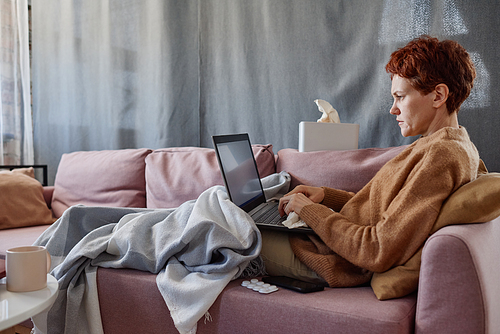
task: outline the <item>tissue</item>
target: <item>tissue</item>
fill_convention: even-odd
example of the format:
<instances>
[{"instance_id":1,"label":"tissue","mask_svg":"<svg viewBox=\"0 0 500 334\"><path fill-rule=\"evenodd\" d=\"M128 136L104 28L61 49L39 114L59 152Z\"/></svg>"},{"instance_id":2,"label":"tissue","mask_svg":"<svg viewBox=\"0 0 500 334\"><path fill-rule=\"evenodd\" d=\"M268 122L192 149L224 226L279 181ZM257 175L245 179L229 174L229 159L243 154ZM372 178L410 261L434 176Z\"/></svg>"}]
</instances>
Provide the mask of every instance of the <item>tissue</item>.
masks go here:
<instances>
[{"instance_id":1,"label":"tissue","mask_svg":"<svg viewBox=\"0 0 500 334\"><path fill-rule=\"evenodd\" d=\"M324 100L318 99L317 99L313 101L317 104L319 111L323 113L320 119L317 120L317 122L322 123L340 123L340 119L337 111L332 107L330 103Z\"/></svg>"},{"instance_id":2,"label":"tissue","mask_svg":"<svg viewBox=\"0 0 500 334\"><path fill-rule=\"evenodd\" d=\"M298 214L294 212L292 212L288 215L287 220L283 221L283 225L284 225L290 229L301 227L308 227L308 225L302 220L300 218Z\"/></svg>"}]
</instances>

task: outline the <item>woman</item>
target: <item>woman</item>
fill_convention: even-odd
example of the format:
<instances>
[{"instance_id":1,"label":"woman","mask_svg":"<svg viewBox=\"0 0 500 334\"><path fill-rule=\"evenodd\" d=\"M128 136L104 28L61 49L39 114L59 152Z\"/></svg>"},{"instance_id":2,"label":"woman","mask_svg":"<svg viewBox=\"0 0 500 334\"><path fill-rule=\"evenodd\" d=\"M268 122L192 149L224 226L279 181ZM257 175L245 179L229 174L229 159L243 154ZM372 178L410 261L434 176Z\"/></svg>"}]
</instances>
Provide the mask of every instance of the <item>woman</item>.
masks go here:
<instances>
[{"instance_id":1,"label":"woman","mask_svg":"<svg viewBox=\"0 0 500 334\"><path fill-rule=\"evenodd\" d=\"M461 186L476 178L479 162L479 156L465 129L459 125L457 115L461 104L468 96L473 86L475 71L472 61L464 48L454 41L442 41L423 35L392 54L386 68L392 79L391 92L395 100L389 112L395 116L404 137L420 135L421 137L383 167L369 183L356 194L340 190L323 187L298 186L280 200L279 210L282 215L295 212L316 232L317 236L290 236L289 244L294 254L288 254L286 259L279 258L270 240L281 236L263 234L264 243L262 253L269 274L283 274L305 280L325 282L332 287L353 286L368 282L374 272L382 272L406 262L426 240L442 206L447 197Z\"/></svg>"}]
</instances>

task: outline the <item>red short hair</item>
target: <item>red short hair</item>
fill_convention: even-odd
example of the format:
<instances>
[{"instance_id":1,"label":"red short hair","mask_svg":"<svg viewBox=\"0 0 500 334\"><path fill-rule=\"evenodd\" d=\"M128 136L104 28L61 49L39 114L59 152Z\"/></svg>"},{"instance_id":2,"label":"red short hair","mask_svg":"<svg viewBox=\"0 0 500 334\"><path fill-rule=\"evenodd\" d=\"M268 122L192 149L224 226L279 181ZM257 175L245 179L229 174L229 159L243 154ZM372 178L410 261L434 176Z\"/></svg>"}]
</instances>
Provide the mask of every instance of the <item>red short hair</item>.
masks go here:
<instances>
[{"instance_id":1,"label":"red short hair","mask_svg":"<svg viewBox=\"0 0 500 334\"><path fill-rule=\"evenodd\" d=\"M436 38L425 35L411 41L405 46L397 50L391 54L390 59L386 66L386 71L391 74L391 78L396 75L410 80L411 86L425 95L433 91L438 84L447 84L449 91L449 95L446 106L449 113L459 110L460 106L470 94L476 74L475 68L471 59L468 53L459 43L449 40L440 41Z\"/></svg>"}]
</instances>

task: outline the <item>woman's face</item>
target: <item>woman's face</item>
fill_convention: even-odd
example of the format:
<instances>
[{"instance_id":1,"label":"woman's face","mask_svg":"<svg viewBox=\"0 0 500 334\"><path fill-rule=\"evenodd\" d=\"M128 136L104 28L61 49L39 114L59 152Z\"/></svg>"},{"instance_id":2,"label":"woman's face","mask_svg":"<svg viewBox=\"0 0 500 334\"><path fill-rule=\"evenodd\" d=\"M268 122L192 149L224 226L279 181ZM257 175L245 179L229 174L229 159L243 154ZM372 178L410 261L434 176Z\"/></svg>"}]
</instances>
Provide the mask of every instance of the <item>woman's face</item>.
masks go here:
<instances>
[{"instance_id":1,"label":"woman's face","mask_svg":"<svg viewBox=\"0 0 500 334\"><path fill-rule=\"evenodd\" d=\"M424 95L412 87L408 79L395 75L392 80L392 85L391 92L394 98L394 103L390 110L390 113L397 116L396 119L401 129L401 133L405 137L420 135L424 136L428 135L436 114L433 104L435 96L434 92Z\"/></svg>"}]
</instances>

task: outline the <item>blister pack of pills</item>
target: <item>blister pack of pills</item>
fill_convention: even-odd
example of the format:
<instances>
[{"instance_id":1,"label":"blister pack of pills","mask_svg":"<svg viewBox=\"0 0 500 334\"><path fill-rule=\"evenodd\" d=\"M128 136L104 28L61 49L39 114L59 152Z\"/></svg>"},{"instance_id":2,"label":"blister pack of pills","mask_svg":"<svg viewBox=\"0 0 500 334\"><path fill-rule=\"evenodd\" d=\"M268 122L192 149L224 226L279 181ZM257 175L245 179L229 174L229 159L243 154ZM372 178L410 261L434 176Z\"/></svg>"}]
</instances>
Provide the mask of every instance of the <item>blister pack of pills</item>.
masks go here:
<instances>
[{"instance_id":1,"label":"blister pack of pills","mask_svg":"<svg viewBox=\"0 0 500 334\"><path fill-rule=\"evenodd\" d=\"M242 286L252 290L260 293L265 294L271 293L279 290L278 286L273 285L260 281L257 279L253 279L249 281L246 280L241 283Z\"/></svg>"}]
</instances>

